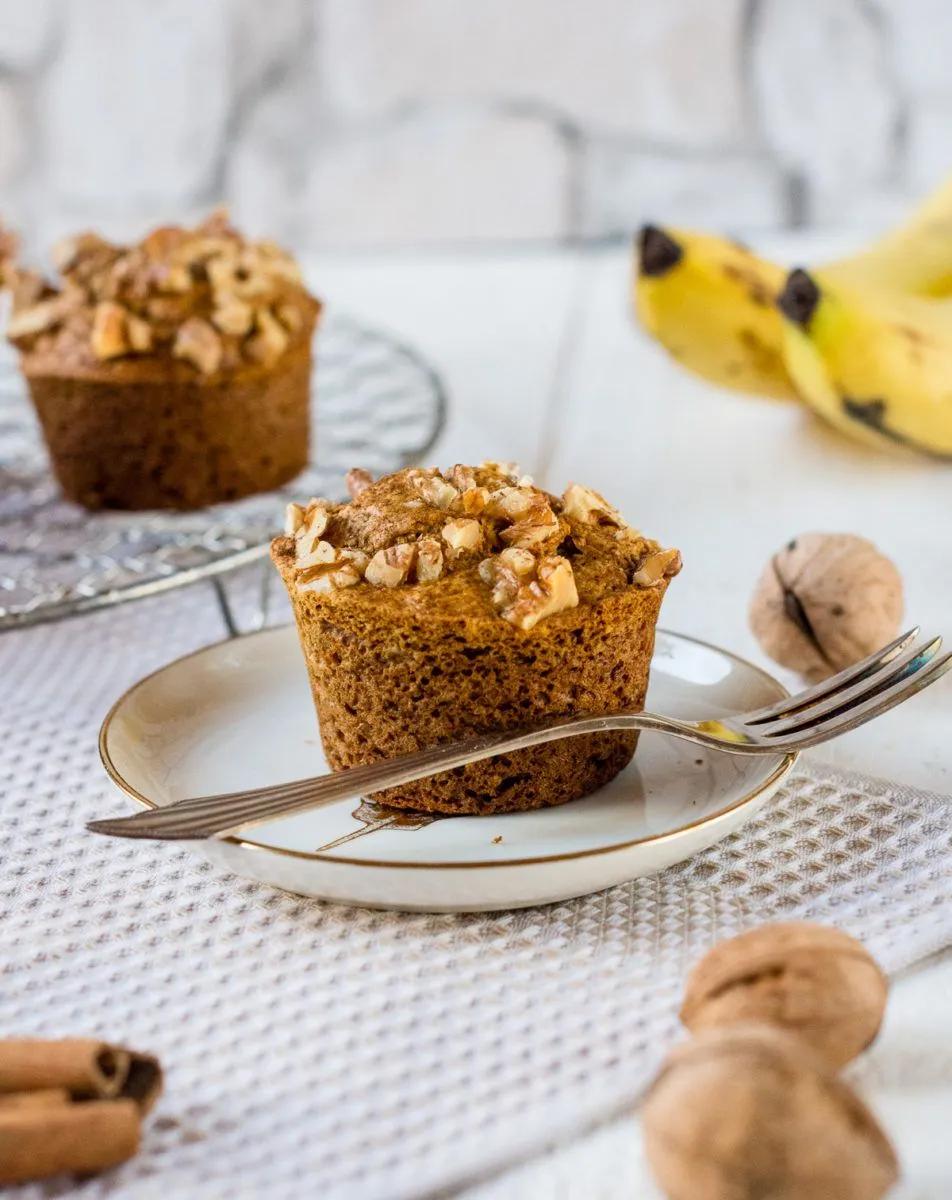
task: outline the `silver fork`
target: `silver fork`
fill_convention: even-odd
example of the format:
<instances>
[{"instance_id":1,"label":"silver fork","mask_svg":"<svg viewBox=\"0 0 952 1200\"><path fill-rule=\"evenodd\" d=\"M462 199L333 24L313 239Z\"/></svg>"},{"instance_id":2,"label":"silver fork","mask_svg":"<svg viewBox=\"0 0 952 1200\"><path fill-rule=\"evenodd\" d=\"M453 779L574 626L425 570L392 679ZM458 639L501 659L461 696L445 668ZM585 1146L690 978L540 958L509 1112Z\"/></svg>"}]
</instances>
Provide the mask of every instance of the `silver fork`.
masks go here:
<instances>
[{"instance_id":1,"label":"silver fork","mask_svg":"<svg viewBox=\"0 0 952 1200\"><path fill-rule=\"evenodd\" d=\"M89 822L87 830L114 836L168 840L196 839L232 834L268 821L414 781L499 754L572 736L615 730L639 730L661 732L731 754L780 755L817 745L856 727L889 710L937 680L952 666L952 653L936 658L942 638L917 644L918 626L861 662L807 690L750 712L691 722L645 712L619 712L601 715L575 715L523 730L492 733L329 774L268 787L187 799L130 816Z\"/></svg>"}]
</instances>

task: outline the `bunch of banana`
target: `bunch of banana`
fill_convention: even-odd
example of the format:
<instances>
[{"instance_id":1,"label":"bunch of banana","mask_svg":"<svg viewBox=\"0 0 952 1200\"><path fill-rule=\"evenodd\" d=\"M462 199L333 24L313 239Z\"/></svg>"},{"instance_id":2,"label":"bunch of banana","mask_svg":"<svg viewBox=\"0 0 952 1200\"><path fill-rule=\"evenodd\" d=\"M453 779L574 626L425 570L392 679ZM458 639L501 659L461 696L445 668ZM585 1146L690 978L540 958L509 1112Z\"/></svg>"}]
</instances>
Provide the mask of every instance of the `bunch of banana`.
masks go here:
<instances>
[{"instance_id":1,"label":"bunch of banana","mask_svg":"<svg viewBox=\"0 0 952 1200\"><path fill-rule=\"evenodd\" d=\"M705 234L646 226L639 237L635 303L641 322L679 362L708 379L738 390L787 399L801 399L824 419L866 442L952 456L952 298L952 251L952 178L903 225L861 253L823 266L809 275L801 269L791 273L734 242Z\"/></svg>"}]
</instances>

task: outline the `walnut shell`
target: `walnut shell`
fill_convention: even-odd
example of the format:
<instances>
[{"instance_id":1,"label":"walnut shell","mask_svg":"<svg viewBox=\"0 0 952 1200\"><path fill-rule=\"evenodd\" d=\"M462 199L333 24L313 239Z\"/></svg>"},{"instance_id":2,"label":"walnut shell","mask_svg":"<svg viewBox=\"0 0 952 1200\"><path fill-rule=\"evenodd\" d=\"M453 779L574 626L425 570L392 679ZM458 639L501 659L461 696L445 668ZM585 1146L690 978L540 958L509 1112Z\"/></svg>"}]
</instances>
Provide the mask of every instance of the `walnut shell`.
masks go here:
<instances>
[{"instance_id":1,"label":"walnut shell","mask_svg":"<svg viewBox=\"0 0 952 1200\"><path fill-rule=\"evenodd\" d=\"M800 1036L832 1069L844 1066L872 1042L881 1026L889 984L878 966L860 942L837 929L805 922L767 924L716 945L697 965L688 979L681 1014L682 1022L693 1032L752 1020L766 1022Z\"/></svg>"},{"instance_id":2,"label":"walnut shell","mask_svg":"<svg viewBox=\"0 0 952 1200\"><path fill-rule=\"evenodd\" d=\"M749 1024L707 1031L672 1052L649 1091L642 1114L647 1160L669 1200L845 1200L879 1200L897 1179L897 1162L892 1146L863 1102L796 1038L766 1025Z\"/></svg>"},{"instance_id":3,"label":"walnut shell","mask_svg":"<svg viewBox=\"0 0 952 1200\"><path fill-rule=\"evenodd\" d=\"M751 628L765 653L779 663L818 681L864 658L895 637L903 611L902 580L894 564L865 539L854 535L809 533L793 539L771 559L760 578L751 601L749 616Z\"/></svg>"}]
</instances>

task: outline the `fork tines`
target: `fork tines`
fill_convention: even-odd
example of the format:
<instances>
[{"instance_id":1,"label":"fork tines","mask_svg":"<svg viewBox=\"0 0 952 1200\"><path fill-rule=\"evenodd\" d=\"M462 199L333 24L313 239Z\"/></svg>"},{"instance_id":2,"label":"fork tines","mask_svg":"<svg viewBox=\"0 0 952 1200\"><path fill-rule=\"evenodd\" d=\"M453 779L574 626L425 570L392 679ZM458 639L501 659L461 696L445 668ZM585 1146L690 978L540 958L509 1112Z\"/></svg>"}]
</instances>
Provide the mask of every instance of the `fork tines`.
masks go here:
<instances>
[{"instance_id":1,"label":"fork tines","mask_svg":"<svg viewBox=\"0 0 952 1200\"><path fill-rule=\"evenodd\" d=\"M811 689L736 719L732 724L760 744L769 739L790 748L802 748L827 740L880 715L936 680L952 666L952 654L936 658L942 643L941 636L917 644L918 626L866 659L834 675Z\"/></svg>"}]
</instances>

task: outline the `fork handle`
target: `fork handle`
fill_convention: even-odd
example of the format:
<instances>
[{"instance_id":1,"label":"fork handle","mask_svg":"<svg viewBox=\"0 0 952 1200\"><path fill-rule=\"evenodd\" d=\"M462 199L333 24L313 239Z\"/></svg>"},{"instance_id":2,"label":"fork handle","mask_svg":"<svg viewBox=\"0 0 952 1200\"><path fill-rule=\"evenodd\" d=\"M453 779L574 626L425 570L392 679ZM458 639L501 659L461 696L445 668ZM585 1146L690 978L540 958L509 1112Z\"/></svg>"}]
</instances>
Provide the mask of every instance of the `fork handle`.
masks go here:
<instances>
[{"instance_id":1,"label":"fork handle","mask_svg":"<svg viewBox=\"0 0 952 1200\"><path fill-rule=\"evenodd\" d=\"M690 727L645 712L571 716L527 729L482 735L288 784L187 799L125 817L90 822L87 827L91 831L118 836L180 840L229 835L265 822L411 782L497 755L573 736L625 729L658 729L688 737Z\"/></svg>"},{"instance_id":2,"label":"fork handle","mask_svg":"<svg viewBox=\"0 0 952 1200\"><path fill-rule=\"evenodd\" d=\"M784 747L747 743L744 738L726 736L718 722L694 724L642 711L565 717L523 730L486 734L288 784L187 799L125 817L88 822L89 831L116 836L165 840L185 840L230 835L269 821L412 782L509 751L514 751L569 737L618 730L655 730L735 754L778 754Z\"/></svg>"}]
</instances>

